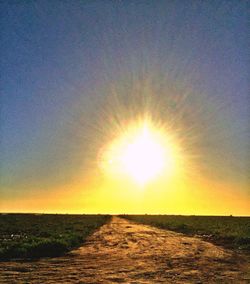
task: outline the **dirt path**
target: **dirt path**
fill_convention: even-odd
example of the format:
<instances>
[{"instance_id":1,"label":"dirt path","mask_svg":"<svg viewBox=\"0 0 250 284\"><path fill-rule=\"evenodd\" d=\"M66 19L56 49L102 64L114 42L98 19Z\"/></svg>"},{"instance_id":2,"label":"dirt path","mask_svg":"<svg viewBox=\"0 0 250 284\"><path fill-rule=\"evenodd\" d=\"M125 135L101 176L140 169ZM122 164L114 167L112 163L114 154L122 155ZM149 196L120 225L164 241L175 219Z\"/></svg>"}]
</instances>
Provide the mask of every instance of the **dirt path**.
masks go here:
<instances>
[{"instance_id":1,"label":"dirt path","mask_svg":"<svg viewBox=\"0 0 250 284\"><path fill-rule=\"evenodd\" d=\"M231 251L223 249L214 245L196 238L188 237L174 232L157 229L152 227L138 224L117 217L113 217L110 223L105 225L88 239L85 245L63 257L47 259L46 258L33 262L6 262L0 263L0 283L96 283L208 283L250 283L250 278L247 274L247 261L243 258L238 256Z\"/></svg>"}]
</instances>

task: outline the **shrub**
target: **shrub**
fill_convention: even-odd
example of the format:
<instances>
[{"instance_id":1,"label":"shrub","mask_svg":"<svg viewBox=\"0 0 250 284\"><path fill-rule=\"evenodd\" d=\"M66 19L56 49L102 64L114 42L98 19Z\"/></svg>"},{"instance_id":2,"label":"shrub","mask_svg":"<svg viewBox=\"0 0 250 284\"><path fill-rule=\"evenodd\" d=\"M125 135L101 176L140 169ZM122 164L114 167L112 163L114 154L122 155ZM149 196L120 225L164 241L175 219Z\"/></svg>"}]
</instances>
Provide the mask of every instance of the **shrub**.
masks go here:
<instances>
[{"instance_id":1,"label":"shrub","mask_svg":"<svg viewBox=\"0 0 250 284\"><path fill-rule=\"evenodd\" d=\"M49 239L45 239L37 242L32 243L32 244L27 246L27 252L26 256L29 257L34 258L46 256L58 256L67 251L68 249L67 243L62 240Z\"/></svg>"}]
</instances>

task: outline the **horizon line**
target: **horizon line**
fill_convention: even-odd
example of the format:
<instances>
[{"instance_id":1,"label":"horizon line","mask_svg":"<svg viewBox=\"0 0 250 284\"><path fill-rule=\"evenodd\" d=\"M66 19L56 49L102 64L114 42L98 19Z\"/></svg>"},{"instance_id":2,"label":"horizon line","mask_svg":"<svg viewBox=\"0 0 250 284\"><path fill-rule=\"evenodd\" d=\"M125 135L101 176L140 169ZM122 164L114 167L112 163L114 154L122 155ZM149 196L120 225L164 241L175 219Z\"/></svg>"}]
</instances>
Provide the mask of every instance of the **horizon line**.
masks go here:
<instances>
[{"instance_id":1,"label":"horizon line","mask_svg":"<svg viewBox=\"0 0 250 284\"><path fill-rule=\"evenodd\" d=\"M205 214L195 215L197 214L186 214L166 213L78 213L58 212L19 212L7 211L5 212L0 212L0 215L11 214L25 214L44 215L108 215L112 216L123 215L141 215L152 216L156 215L167 216L183 216L190 217L194 216L201 217L249 217L250 219L250 215L240 215L226 214L228 215L213 214L209 215Z\"/></svg>"}]
</instances>

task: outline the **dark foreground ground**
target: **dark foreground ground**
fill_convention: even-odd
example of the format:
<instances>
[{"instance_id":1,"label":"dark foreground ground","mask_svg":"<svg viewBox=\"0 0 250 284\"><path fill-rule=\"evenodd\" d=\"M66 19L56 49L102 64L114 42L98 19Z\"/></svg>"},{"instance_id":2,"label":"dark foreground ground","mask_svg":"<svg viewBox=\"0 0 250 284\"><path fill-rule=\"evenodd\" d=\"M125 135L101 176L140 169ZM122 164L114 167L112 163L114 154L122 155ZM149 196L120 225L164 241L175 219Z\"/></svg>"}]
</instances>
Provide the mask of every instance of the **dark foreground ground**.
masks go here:
<instances>
[{"instance_id":1,"label":"dark foreground ground","mask_svg":"<svg viewBox=\"0 0 250 284\"><path fill-rule=\"evenodd\" d=\"M45 258L35 261L14 261L2 262L0 268L0 283L114 283L228 283L250 283L249 262L246 255L240 254L194 237L188 237L182 234L132 222L114 216L111 221L103 226L87 239L83 246L63 256L55 258Z\"/></svg>"},{"instance_id":2,"label":"dark foreground ground","mask_svg":"<svg viewBox=\"0 0 250 284\"><path fill-rule=\"evenodd\" d=\"M80 215L58 214L0 214L0 260L8 260L16 258L33 259L48 256L52 257L61 255L83 244L84 240L97 229L108 221L112 217L107 215Z\"/></svg>"}]
</instances>

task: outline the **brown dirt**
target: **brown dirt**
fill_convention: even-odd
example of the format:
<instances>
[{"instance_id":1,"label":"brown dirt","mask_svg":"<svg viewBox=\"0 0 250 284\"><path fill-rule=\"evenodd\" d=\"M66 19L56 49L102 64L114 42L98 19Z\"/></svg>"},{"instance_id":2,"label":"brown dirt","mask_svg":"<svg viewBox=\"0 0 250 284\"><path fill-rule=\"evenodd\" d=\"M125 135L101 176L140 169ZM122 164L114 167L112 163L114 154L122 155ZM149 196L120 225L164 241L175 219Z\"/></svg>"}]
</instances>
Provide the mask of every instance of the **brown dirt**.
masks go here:
<instances>
[{"instance_id":1,"label":"brown dirt","mask_svg":"<svg viewBox=\"0 0 250 284\"><path fill-rule=\"evenodd\" d=\"M62 257L54 258L44 258L37 261L0 262L0 283L106 283L141 283L250 283L249 266L247 259L232 251L227 250L196 238L173 232L135 223L114 216L111 221L93 234L82 247Z\"/></svg>"}]
</instances>

